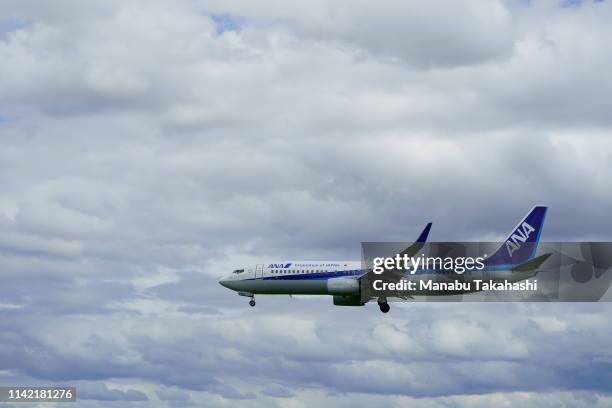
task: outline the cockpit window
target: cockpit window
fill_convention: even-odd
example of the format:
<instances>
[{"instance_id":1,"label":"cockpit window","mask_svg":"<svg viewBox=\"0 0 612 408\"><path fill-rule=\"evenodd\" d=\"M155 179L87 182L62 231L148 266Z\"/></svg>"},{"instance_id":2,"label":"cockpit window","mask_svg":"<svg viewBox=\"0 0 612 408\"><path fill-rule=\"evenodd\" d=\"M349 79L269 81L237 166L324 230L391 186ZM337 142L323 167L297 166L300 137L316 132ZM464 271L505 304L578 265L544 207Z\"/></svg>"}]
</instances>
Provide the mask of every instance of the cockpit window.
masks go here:
<instances>
[{"instance_id":1,"label":"cockpit window","mask_svg":"<svg viewBox=\"0 0 612 408\"><path fill-rule=\"evenodd\" d=\"M244 271L244 269L237 269L232 272L235 274L243 273Z\"/></svg>"}]
</instances>

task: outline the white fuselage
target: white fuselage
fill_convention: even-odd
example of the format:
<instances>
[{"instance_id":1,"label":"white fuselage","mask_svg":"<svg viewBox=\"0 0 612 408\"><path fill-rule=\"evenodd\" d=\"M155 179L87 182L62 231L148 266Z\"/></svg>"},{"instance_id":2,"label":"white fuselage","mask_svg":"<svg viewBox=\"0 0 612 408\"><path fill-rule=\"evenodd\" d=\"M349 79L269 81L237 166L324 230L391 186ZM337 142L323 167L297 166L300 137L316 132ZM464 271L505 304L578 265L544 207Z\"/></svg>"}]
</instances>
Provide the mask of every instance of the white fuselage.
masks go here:
<instances>
[{"instance_id":1,"label":"white fuselage","mask_svg":"<svg viewBox=\"0 0 612 408\"><path fill-rule=\"evenodd\" d=\"M347 261L298 261L277 263L261 264L236 271L219 281L222 285L247 296L255 294L276 294L333 295L359 295L359 278L366 272L363 268L361 262ZM404 279L415 281L433 279L438 282L453 281L458 278L464 281L484 280L498 282L502 281L517 282L533 276L534 271L517 273L503 268L486 268L480 271L472 271L459 275L453 272L448 273L425 270L420 270L413 274L406 274ZM411 293L415 295L446 295L452 293L436 290L419 290Z\"/></svg>"},{"instance_id":2,"label":"white fuselage","mask_svg":"<svg viewBox=\"0 0 612 408\"><path fill-rule=\"evenodd\" d=\"M219 281L222 285L236 291L251 294L310 294L314 295L331 294L328 289L329 281L338 278L347 278L354 279L356 283L358 278L362 273L361 262L341 261L298 261L290 262L261 264L235 271Z\"/></svg>"}]
</instances>

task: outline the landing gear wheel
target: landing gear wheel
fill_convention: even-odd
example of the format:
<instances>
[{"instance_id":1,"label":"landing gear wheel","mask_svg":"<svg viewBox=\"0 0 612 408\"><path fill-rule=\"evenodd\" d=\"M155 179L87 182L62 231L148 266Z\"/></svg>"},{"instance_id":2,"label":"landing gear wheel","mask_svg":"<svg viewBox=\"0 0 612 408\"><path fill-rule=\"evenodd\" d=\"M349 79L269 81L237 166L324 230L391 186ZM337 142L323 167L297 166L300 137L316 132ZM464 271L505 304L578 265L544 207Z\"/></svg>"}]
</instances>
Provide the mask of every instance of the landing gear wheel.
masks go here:
<instances>
[{"instance_id":1,"label":"landing gear wheel","mask_svg":"<svg viewBox=\"0 0 612 408\"><path fill-rule=\"evenodd\" d=\"M249 302L249 305L252 307L254 307L256 304L255 300L253 299L252 298Z\"/></svg>"},{"instance_id":2,"label":"landing gear wheel","mask_svg":"<svg viewBox=\"0 0 612 408\"><path fill-rule=\"evenodd\" d=\"M379 306L382 313L388 313L390 309L390 305L386 302L382 303L379 303Z\"/></svg>"}]
</instances>

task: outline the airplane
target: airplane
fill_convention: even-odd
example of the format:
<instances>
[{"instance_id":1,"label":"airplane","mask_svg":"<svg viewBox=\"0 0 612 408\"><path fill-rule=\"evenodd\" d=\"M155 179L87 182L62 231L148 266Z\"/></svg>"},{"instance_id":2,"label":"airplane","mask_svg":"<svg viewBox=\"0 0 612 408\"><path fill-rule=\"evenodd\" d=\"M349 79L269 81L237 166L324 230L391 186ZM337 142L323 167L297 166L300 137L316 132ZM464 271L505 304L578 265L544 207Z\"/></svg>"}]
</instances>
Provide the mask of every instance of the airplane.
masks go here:
<instances>
[{"instance_id":1,"label":"airplane","mask_svg":"<svg viewBox=\"0 0 612 408\"><path fill-rule=\"evenodd\" d=\"M364 269L362 262L348 261L295 261L263 263L236 269L229 275L218 280L221 285L236 292L242 296L250 297L249 305L255 307L255 294L310 295L331 295L335 306L363 306L372 299L361 299L361 280L374 276L371 268ZM486 276L488 280L518 282L534 276L540 266L551 254L545 254L534 258L548 208L544 206L535 206L517 225L494 253L484 260L484 269L461 275L463 280L481 279ZM428 223L414 243L399 254L410 257L416 255L426 243L432 224ZM428 277L440 278L440 271L420 269L410 274L404 271L397 271L397 279L424 279ZM455 295L459 293L434 290L426 290L414 294L420 296L432 296ZM376 299L382 313L389 313L390 307L386 297L381 296Z\"/></svg>"}]
</instances>

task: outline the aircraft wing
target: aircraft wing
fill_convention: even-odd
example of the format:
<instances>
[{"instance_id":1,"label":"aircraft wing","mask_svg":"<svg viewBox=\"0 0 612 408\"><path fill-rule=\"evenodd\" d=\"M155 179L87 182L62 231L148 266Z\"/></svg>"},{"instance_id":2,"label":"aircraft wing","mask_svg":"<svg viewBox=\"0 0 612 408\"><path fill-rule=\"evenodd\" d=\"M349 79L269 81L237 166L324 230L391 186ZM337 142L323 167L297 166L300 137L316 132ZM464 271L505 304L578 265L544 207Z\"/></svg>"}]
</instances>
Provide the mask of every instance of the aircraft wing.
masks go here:
<instances>
[{"instance_id":1,"label":"aircraft wing","mask_svg":"<svg viewBox=\"0 0 612 408\"><path fill-rule=\"evenodd\" d=\"M415 242L410 246L403 250L400 254L402 256L407 255L409 257L413 257L420 250L421 250L425 243L429 234L432 224L430 221L426 226L421 233Z\"/></svg>"},{"instance_id":2,"label":"aircraft wing","mask_svg":"<svg viewBox=\"0 0 612 408\"><path fill-rule=\"evenodd\" d=\"M421 250L426 242L432 225L431 221L425 227L420 234L416 241L411 245L399 253L402 257L405 255L412 257L417 254L417 252ZM399 281L403 276L403 271L387 271L391 273L391 279ZM373 274L374 273L370 270L363 273L359 278L363 278L369 274Z\"/></svg>"}]
</instances>

